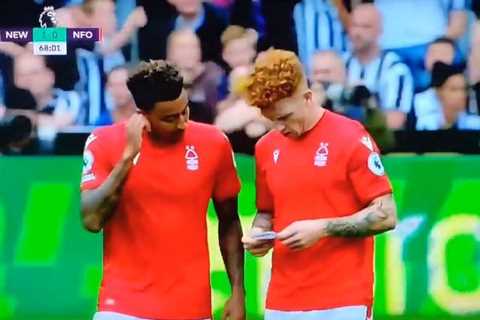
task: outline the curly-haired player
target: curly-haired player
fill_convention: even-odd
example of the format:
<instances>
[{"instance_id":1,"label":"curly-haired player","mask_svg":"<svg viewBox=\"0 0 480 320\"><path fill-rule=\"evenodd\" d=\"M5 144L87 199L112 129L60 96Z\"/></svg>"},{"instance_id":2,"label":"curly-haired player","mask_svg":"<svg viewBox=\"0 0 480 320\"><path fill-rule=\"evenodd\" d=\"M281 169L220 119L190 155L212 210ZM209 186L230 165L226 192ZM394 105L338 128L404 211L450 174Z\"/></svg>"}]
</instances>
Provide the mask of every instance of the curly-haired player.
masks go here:
<instances>
[{"instance_id":1,"label":"curly-haired player","mask_svg":"<svg viewBox=\"0 0 480 320\"><path fill-rule=\"evenodd\" d=\"M190 121L187 95L183 88L183 80L177 69L162 60L140 64L139 70L129 78L127 85L140 111L126 122L96 129L86 141L81 188L82 219L88 231L97 232L103 229L104 239L103 277L95 320L176 319L211 319L210 275L207 236L206 215L209 199L213 199L219 222L219 234L220 246L232 288L232 295L225 307L223 319L245 320L243 273L243 250L241 242L241 228L237 211L237 197L240 185L235 169L230 145L226 137L215 127Z\"/></svg>"},{"instance_id":2,"label":"curly-haired player","mask_svg":"<svg viewBox=\"0 0 480 320\"><path fill-rule=\"evenodd\" d=\"M247 82L245 95L251 104L261 108L263 114L275 123L276 129L262 138L256 145L256 199L258 211L251 230L243 239L245 248L257 256L264 256L273 246L272 274L267 297L265 320L293 319L338 320L361 320L370 317L373 298L373 235L392 229L396 223L396 208L392 196L392 189L381 162L378 149L373 140L359 123L321 108L317 103L318 99L309 88L299 60L294 53L281 50L270 50L257 57L254 71ZM258 239L262 232L273 230L276 234L276 240Z\"/></svg>"}]
</instances>

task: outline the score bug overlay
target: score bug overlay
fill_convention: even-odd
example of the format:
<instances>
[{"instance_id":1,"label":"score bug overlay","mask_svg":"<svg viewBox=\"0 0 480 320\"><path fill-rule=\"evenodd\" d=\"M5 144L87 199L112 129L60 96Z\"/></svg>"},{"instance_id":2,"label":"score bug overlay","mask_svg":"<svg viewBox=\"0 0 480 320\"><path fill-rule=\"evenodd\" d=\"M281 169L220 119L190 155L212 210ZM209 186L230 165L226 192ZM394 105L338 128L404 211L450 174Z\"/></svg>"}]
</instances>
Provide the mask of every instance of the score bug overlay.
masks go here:
<instances>
[{"instance_id":1,"label":"score bug overlay","mask_svg":"<svg viewBox=\"0 0 480 320\"><path fill-rule=\"evenodd\" d=\"M41 27L35 28L27 28L23 27L15 28L0 29L0 42L13 42L22 45L31 42L33 43L33 53L36 55L67 55L68 44L78 42L89 43L97 42L102 40L102 34L100 28L69 28L57 27L57 22L54 7L46 7L38 19Z\"/></svg>"}]
</instances>

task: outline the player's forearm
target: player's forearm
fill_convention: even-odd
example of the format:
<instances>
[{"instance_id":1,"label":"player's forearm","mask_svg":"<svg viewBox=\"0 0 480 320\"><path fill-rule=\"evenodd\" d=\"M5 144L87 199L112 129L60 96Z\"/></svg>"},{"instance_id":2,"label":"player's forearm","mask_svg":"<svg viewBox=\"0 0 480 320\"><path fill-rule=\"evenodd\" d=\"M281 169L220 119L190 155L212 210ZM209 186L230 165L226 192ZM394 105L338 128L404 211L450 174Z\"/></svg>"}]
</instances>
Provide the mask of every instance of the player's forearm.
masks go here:
<instances>
[{"instance_id":1,"label":"player's forearm","mask_svg":"<svg viewBox=\"0 0 480 320\"><path fill-rule=\"evenodd\" d=\"M272 230L273 225L272 220L272 213L258 212L257 213L252 224L252 228L257 228L261 229L265 231L268 231Z\"/></svg>"},{"instance_id":2,"label":"player's forearm","mask_svg":"<svg viewBox=\"0 0 480 320\"><path fill-rule=\"evenodd\" d=\"M96 189L82 192L81 199L83 222L86 229L92 232L97 232L101 230L106 220L112 213L117 203L124 182L132 165L132 159L128 158L124 158L118 162L106 180Z\"/></svg>"},{"instance_id":3,"label":"player's forearm","mask_svg":"<svg viewBox=\"0 0 480 320\"><path fill-rule=\"evenodd\" d=\"M373 201L370 206L352 215L347 217L328 219L325 226L326 234L330 236L357 237L374 235L393 229L396 224L396 207L392 195L390 194L378 198Z\"/></svg>"},{"instance_id":4,"label":"player's forearm","mask_svg":"<svg viewBox=\"0 0 480 320\"><path fill-rule=\"evenodd\" d=\"M244 288L244 250L241 242L242 234L241 226L237 211L237 199L235 198L220 202L215 202L215 207L219 220L219 225L218 229L219 237L219 245L230 282L232 287L232 291L236 291L243 294Z\"/></svg>"}]
</instances>

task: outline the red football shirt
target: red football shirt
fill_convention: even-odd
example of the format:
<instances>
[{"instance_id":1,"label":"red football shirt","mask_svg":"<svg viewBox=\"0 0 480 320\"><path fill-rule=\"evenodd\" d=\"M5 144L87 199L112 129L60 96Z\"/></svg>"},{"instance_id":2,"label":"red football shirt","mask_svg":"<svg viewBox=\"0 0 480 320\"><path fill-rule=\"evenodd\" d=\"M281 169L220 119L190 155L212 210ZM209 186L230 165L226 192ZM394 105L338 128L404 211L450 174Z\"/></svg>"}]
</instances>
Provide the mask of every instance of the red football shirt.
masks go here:
<instances>
[{"instance_id":1,"label":"red football shirt","mask_svg":"<svg viewBox=\"0 0 480 320\"><path fill-rule=\"evenodd\" d=\"M206 214L210 198L221 200L236 196L240 188L240 183L236 173L230 145L225 135L214 127L190 121L180 142L166 146L156 146L145 132L139 156L135 160L126 180L116 210L104 226L103 261L103 278L99 294L98 311L112 311L144 318L161 319L203 319L211 317L210 282ZM126 127L124 123L96 129L86 142L81 190L94 189L101 185L121 157L126 141Z\"/></svg>"},{"instance_id":2,"label":"red football shirt","mask_svg":"<svg viewBox=\"0 0 480 320\"><path fill-rule=\"evenodd\" d=\"M392 192L390 183L384 172L377 148L372 139L359 123L337 114L327 111L314 128L298 139L293 139L282 136L279 132L273 131L261 139L256 145L257 181L257 207L260 212L265 211L273 213L273 230L279 232L296 220L327 218L348 216L366 207L374 198ZM319 310L352 305L362 305L371 306L373 297L373 237L350 238L342 237L326 237L311 247L301 251L292 251L279 241L275 241L272 265L272 275L267 298L267 308L284 311L298 311Z\"/></svg>"}]
</instances>

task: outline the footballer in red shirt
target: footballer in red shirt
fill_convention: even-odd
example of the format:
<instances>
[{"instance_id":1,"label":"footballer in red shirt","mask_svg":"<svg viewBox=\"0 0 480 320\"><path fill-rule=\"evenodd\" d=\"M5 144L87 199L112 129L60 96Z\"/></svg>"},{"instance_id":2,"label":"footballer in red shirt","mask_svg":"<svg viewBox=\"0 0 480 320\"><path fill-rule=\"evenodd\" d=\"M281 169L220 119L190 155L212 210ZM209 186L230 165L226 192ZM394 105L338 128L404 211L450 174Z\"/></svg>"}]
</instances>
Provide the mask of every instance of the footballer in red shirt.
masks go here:
<instances>
[{"instance_id":1,"label":"footballer in red shirt","mask_svg":"<svg viewBox=\"0 0 480 320\"><path fill-rule=\"evenodd\" d=\"M206 216L209 200L213 199L219 222L219 234L220 246L232 288L232 295L225 306L223 319L245 320L242 232L237 211L237 198L240 188L231 148L226 136L213 126L189 121L189 109L187 95L183 88L183 79L173 65L159 60L141 64L138 70L129 78L127 85L140 111L126 122L97 129L90 135L85 145L81 201L84 227L93 232L103 231L103 276L98 301L98 311L95 315L95 320L145 319L166 320L183 319L211 319L211 295Z\"/></svg>"},{"instance_id":2,"label":"footballer in red shirt","mask_svg":"<svg viewBox=\"0 0 480 320\"><path fill-rule=\"evenodd\" d=\"M396 208L392 195L391 185L385 173L376 144L360 123L321 108L315 95L308 87L300 62L293 52L279 50L269 50L257 58L254 70L247 82L246 95L252 105L259 107L264 115L275 123L276 128L260 140L256 146L256 199L258 211L251 230L243 239L245 248L257 256L263 256L273 247L272 273L267 296L265 320L293 319L364 320L370 318L373 299L374 262L374 235L394 228L396 221ZM265 239L265 231L273 231L274 240Z\"/></svg>"}]
</instances>

